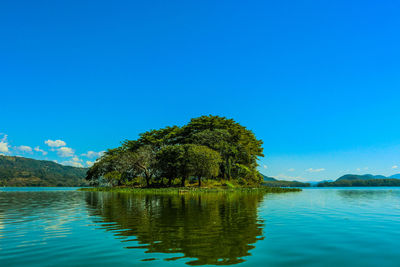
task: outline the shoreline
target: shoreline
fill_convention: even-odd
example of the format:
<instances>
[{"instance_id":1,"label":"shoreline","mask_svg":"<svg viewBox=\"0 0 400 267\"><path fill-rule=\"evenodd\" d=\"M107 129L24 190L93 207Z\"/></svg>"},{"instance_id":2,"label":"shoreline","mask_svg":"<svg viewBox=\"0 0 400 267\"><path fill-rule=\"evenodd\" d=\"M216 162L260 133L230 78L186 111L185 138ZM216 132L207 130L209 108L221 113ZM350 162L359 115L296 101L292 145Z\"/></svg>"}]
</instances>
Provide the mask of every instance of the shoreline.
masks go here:
<instances>
[{"instance_id":1,"label":"shoreline","mask_svg":"<svg viewBox=\"0 0 400 267\"><path fill-rule=\"evenodd\" d=\"M303 190L299 188L291 188L271 187L241 188L195 188L191 187L157 188L140 188L118 187L94 187L90 188L81 188L76 191L95 192L107 192L128 193L132 193L171 194L183 194L190 193L188 194L199 193L233 193L237 192L244 193L279 193L296 192L300 192Z\"/></svg>"}]
</instances>

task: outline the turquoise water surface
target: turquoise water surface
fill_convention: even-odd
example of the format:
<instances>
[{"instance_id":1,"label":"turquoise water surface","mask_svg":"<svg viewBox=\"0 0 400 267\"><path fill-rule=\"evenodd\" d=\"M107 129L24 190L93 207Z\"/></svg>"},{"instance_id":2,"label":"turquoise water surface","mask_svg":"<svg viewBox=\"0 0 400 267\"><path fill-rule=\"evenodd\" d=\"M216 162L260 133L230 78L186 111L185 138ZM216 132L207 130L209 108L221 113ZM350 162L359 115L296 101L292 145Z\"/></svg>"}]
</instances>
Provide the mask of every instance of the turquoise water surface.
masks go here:
<instances>
[{"instance_id":1,"label":"turquoise water surface","mask_svg":"<svg viewBox=\"0 0 400 267\"><path fill-rule=\"evenodd\" d=\"M0 188L0 266L151 266L206 265L277 266L400 266L400 188L319 188L305 189L301 192L278 194L245 194L241 193L223 194L208 193L196 195L155 195L100 192L79 192L72 188Z\"/></svg>"}]
</instances>

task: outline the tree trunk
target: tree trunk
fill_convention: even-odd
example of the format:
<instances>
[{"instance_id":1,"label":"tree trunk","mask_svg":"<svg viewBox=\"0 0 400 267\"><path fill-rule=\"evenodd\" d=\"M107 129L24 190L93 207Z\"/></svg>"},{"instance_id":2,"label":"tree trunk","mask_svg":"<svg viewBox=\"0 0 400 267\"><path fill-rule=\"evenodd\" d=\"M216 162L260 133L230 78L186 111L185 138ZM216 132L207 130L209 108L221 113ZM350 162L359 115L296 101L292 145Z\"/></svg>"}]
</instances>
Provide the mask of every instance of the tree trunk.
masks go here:
<instances>
[{"instance_id":1,"label":"tree trunk","mask_svg":"<svg viewBox=\"0 0 400 267\"><path fill-rule=\"evenodd\" d=\"M171 186L172 182L172 177L169 177L168 180L168 186Z\"/></svg>"},{"instance_id":2,"label":"tree trunk","mask_svg":"<svg viewBox=\"0 0 400 267\"><path fill-rule=\"evenodd\" d=\"M184 187L185 185L185 183L186 177L182 177L181 182L181 187Z\"/></svg>"},{"instance_id":3,"label":"tree trunk","mask_svg":"<svg viewBox=\"0 0 400 267\"><path fill-rule=\"evenodd\" d=\"M201 187L201 178L202 177L198 176L198 186Z\"/></svg>"}]
</instances>

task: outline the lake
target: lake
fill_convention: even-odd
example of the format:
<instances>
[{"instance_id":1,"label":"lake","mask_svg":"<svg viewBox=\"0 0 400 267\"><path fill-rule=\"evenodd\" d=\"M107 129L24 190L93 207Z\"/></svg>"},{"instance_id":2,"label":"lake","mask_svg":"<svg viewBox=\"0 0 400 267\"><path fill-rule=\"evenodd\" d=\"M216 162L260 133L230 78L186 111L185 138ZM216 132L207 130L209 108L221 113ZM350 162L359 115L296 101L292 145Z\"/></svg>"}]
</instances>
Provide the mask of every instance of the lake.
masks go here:
<instances>
[{"instance_id":1,"label":"lake","mask_svg":"<svg viewBox=\"0 0 400 267\"><path fill-rule=\"evenodd\" d=\"M400 266L400 188L310 188L299 192L278 194L210 193L195 195L155 195L100 192L79 192L72 188L0 188L0 266L148 266L227 265L238 264L242 266Z\"/></svg>"}]
</instances>

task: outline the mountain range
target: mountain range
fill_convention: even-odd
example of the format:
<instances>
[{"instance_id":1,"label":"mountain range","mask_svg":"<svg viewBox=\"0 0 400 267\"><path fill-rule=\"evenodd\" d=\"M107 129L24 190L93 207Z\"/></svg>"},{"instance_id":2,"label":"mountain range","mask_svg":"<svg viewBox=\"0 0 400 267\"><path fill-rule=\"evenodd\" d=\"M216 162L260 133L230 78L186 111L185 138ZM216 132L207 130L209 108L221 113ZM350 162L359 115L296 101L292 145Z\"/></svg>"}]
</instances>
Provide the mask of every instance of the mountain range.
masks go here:
<instances>
[{"instance_id":1,"label":"mountain range","mask_svg":"<svg viewBox=\"0 0 400 267\"><path fill-rule=\"evenodd\" d=\"M347 180L363 180L382 179L400 179L400 174L395 174L387 177L382 175L376 175L368 174L362 175L350 174L346 174L337 179L336 181Z\"/></svg>"},{"instance_id":2,"label":"mountain range","mask_svg":"<svg viewBox=\"0 0 400 267\"><path fill-rule=\"evenodd\" d=\"M69 166L65 166L51 161L41 160L37 160L29 158L10 156L6 156L0 155L0 186L87 186L85 179L87 168L81 168Z\"/></svg>"}]
</instances>

